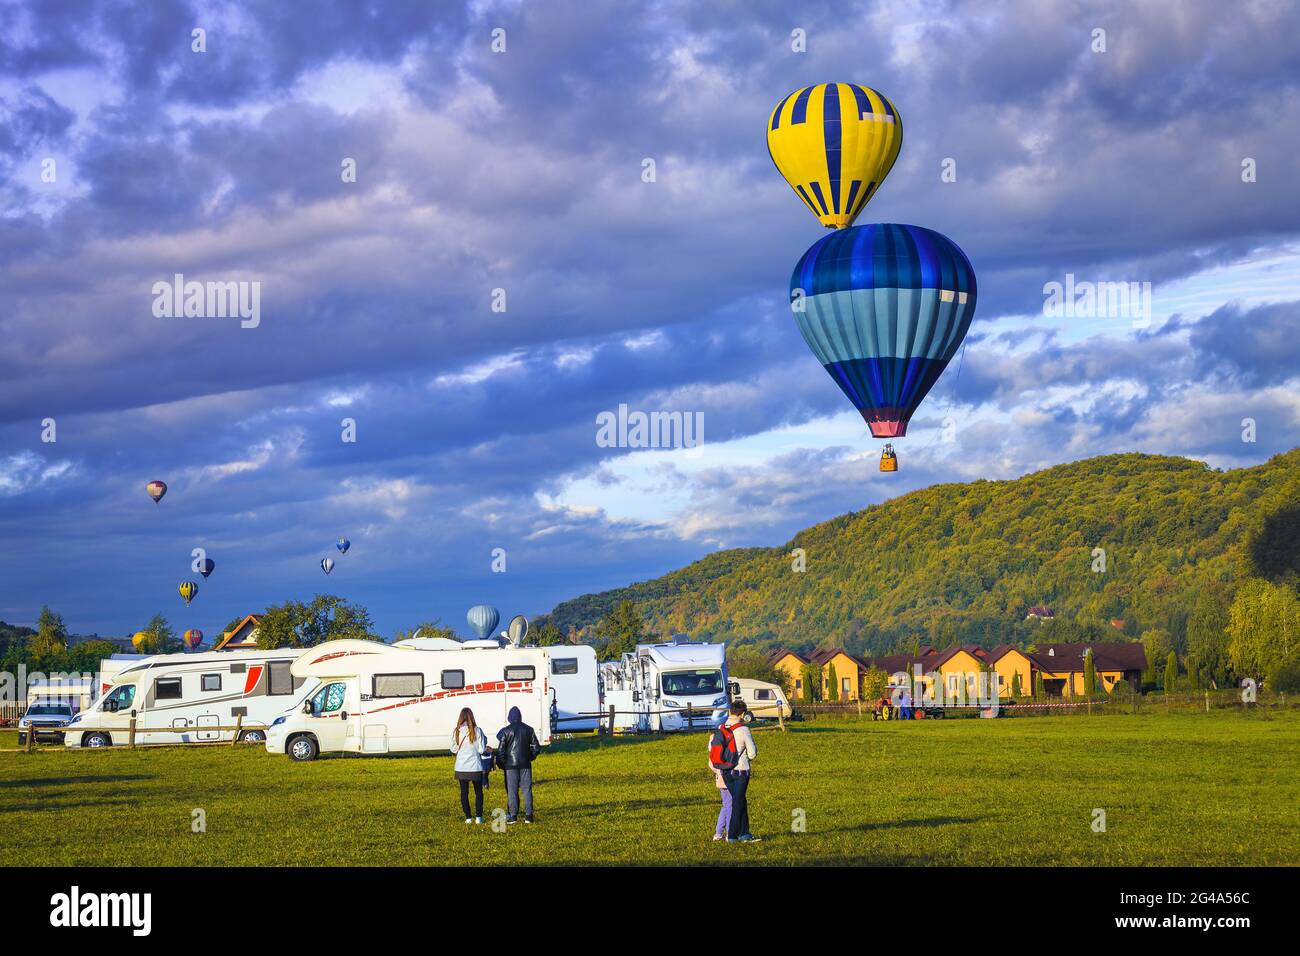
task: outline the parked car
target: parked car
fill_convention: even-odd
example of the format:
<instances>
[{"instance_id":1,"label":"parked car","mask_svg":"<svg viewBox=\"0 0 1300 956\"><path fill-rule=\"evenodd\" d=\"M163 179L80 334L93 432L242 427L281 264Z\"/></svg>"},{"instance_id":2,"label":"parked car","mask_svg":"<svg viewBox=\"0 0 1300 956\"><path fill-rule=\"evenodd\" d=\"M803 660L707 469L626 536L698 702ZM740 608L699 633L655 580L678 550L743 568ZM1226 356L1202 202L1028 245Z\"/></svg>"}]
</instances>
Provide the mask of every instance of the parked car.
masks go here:
<instances>
[{"instance_id":1,"label":"parked car","mask_svg":"<svg viewBox=\"0 0 1300 956\"><path fill-rule=\"evenodd\" d=\"M38 701L30 705L18 724L18 741L20 745L26 745L28 733L38 742L43 738L56 740L62 742L65 729L73 717L73 709L70 704L66 704Z\"/></svg>"}]
</instances>

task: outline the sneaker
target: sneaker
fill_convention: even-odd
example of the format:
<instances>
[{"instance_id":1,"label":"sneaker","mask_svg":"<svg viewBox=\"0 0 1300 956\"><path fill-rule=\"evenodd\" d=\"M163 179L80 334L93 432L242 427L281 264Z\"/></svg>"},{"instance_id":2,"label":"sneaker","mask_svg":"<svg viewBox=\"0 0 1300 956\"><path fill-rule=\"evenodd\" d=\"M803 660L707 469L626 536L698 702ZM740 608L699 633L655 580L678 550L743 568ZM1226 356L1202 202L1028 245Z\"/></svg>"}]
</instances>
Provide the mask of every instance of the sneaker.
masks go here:
<instances>
[{"instance_id":1,"label":"sneaker","mask_svg":"<svg viewBox=\"0 0 1300 956\"><path fill-rule=\"evenodd\" d=\"M726 838L721 834L715 833L712 838L715 842L724 840Z\"/></svg>"},{"instance_id":2,"label":"sneaker","mask_svg":"<svg viewBox=\"0 0 1300 956\"><path fill-rule=\"evenodd\" d=\"M761 842L762 838L756 837L750 834L744 834L737 838L737 842Z\"/></svg>"},{"instance_id":3,"label":"sneaker","mask_svg":"<svg viewBox=\"0 0 1300 956\"><path fill-rule=\"evenodd\" d=\"M466 818L465 820L465 824L470 824L473 822L472 818Z\"/></svg>"},{"instance_id":4,"label":"sneaker","mask_svg":"<svg viewBox=\"0 0 1300 956\"><path fill-rule=\"evenodd\" d=\"M526 816L524 822L527 824L531 824L535 822L534 816Z\"/></svg>"},{"instance_id":5,"label":"sneaker","mask_svg":"<svg viewBox=\"0 0 1300 956\"><path fill-rule=\"evenodd\" d=\"M480 825L484 822L482 817L475 817L474 819L474 823Z\"/></svg>"},{"instance_id":6,"label":"sneaker","mask_svg":"<svg viewBox=\"0 0 1300 956\"><path fill-rule=\"evenodd\" d=\"M514 824L518 822L517 817L511 817L507 816L506 821L507 824Z\"/></svg>"}]
</instances>

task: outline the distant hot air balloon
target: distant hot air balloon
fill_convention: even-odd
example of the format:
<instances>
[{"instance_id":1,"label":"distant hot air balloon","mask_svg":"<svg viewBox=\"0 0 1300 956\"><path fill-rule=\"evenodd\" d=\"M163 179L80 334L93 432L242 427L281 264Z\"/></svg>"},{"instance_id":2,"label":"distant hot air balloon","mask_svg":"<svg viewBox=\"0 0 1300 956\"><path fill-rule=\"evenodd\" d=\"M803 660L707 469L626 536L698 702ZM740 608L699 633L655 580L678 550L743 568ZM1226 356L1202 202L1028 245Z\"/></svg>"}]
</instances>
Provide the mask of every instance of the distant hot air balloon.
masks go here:
<instances>
[{"instance_id":1,"label":"distant hot air balloon","mask_svg":"<svg viewBox=\"0 0 1300 956\"><path fill-rule=\"evenodd\" d=\"M191 602L198 592L198 586L196 582L187 580L180 583L178 587L178 591L188 607Z\"/></svg>"},{"instance_id":2,"label":"distant hot air balloon","mask_svg":"<svg viewBox=\"0 0 1300 956\"><path fill-rule=\"evenodd\" d=\"M148 632L140 631L134 634L132 638L132 646L138 651L140 651L149 638Z\"/></svg>"},{"instance_id":3,"label":"distant hot air balloon","mask_svg":"<svg viewBox=\"0 0 1300 956\"><path fill-rule=\"evenodd\" d=\"M875 438L902 438L906 433L908 421L960 347L976 308L976 278L970 262L960 248L938 232L912 225L872 224L838 231L819 240L800 259L790 280L792 307L805 341L829 374L862 415Z\"/></svg>"},{"instance_id":4,"label":"distant hot air balloon","mask_svg":"<svg viewBox=\"0 0 1300 956\"><path fill-rule=\"evenodd\" d=\"M183 641L187 649L193 650L201 644L203 637L202 630L190 629L184 632L183 637Z\"/></svg>"},{"instance_id":5,"label":"distant hot air balloon","mask_svg":"<svg viewBox=\"0 0 1300 956\"><path fill-rule=\"evenodd\" d=\"M205 579L211 575L215 568L215 562L209 558L204 558L199 564L199 568L200 572Z\"/></svg>"},{"instance_id":6,"label":"distant hot air balloon","mask_svg":"<svg viewBox=\"0 0 1300 956\"><path fill-rule=\"evenodd\" d=\"M147 483L146 488L148 494L157 504L167 492L167 485L163 482L159 480L154 480Z\"/></svg>"},{"instance_id":7,"label":"distant hot air balloon","mask_svg":"<svg viewBox=\"0 0 1300 956\"><path fill-rule=\"evenodd\" d=\"M320 562L320 566L327 575L331 572L334 566L334 562L333 559L327 557Z\"/></svg>"},{"instance_id":8,"label":"distant hot air balloon","mask_svg":"<svg viewBox=\"0 0 1300 956\"><path fill-rule=\"evenodd\" d=\"M494 633L500 619L499 611L491 606L479 605L471 608L467 614L467 621L479 639L485 639Z\"/></svg>"},{"instance_id":9,"label":"distant hot air balloon","mask_svg":"<svg viewBox=\"0 0 1300 956\"><path fill-rule=\"evenodd\" d=\"M859 84L830 83L799 89L786 96L774 109L768 120L767 139L768 151L776 167L810 211L827 228L843 229L851 225L888 175L898 155L902 140L902 120L892 103L879 92Z\"/></svg>"},{"instance_id":10,"label":"distant hot air balloon","mask_svg":"<svg viewBox=\"0 0 1300 956\"><path fill-rule=\"evenodd\" d=\"M337 541L336 546L340 553L345 554L350 547L350 541L345 538L341 538Z\"/></svg>"}]
</instances>

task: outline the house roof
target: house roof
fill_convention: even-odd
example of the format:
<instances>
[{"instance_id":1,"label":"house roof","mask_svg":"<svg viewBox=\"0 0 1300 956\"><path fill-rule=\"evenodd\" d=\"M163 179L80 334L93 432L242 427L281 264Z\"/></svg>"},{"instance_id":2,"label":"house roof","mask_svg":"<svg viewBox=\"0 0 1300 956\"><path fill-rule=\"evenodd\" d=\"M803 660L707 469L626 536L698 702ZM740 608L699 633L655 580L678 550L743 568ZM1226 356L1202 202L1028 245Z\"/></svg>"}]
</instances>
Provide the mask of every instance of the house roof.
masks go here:
<instances>
[{"instance_id":1,"label":"house roof","mask_svg":"<svg viewBox=\"0 0 1300 956\"><path fill-rule=\"evenodd\" d=\"M228 631L224 632L220 640L214 645L213 650L220 650L227 646L237 634L244 630L246 626L250 623L255 627L260 623L261 615L253 614L249 614L234 627Z\"/></svg>"},{"instance_id":2,"label":"house roof","mask_svg":"<svg viewBox=\"0 0 1300 956\"><path fill-rule=\"evenodd\" d=\"M1029 607L1027 611L1027 616L1044 617L1054 617L1054 613L1049 607L1038 605Z\"/></svg>"},{"instance_id":3,"label":"house roof","mask_svg":"<svg viewBox=\"0 0 1300 956\"><path fill-rule=\"evenodd\" d=\"M774 664L787 656L792 656L801 663L808 664L808 658L799 652L789 649L778 649L768 654L769 663Z\"/></svg>"},{"instance_id":4,"label":"house roof","mask_svg":"<svg viewBox=\"0 0 1300 956\"><path fill-rule=\"evenodd\" d=\"M1082 672L1084 668L1084 654L1090 647L1093 653L1094 665L1098 671L1144 671L1147 666L1145 650L1142 644L1135 642L1094 642L1090 643L1038 643L1034 652L1025 652L1034 664L1042 670L1057 672Z\"/></svg>"}]
</instances>

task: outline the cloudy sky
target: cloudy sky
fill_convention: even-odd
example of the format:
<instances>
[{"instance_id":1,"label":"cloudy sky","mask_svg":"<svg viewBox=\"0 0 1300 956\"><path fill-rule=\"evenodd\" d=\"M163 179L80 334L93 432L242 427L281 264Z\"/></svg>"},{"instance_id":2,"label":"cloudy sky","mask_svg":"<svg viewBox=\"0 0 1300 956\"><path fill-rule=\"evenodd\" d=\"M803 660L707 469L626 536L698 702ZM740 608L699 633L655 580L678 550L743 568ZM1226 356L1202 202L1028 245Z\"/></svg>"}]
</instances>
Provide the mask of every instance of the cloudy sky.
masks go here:
<instances>
[{"instance_id":1,"label":"cloudy sky","mask_svg":"<svg viewBox=\"0 0 1300 956\"><path fill-rule=\"evenodd\" d=\"M798 528L934 482L1008 477L1095 454L1139 450L1243 467L1300 444L1300 44L1300 6L1246 2L1227 17L1220 2L899 3L663 2L142 3L0 1L0 620L30 622L47 602L78 632L130 633L156 612L211 634L240 613L326 589L367 604L384 634L437 616L465 630L464 609L485 600L510 613L540 614L564 598L657 575L721 547L782 544ZM867 83L897 103L907 133L898 163L860 221L912 222L941 231L963 247L979 274L980 304L966 345L898 444L902 472L880 475L877 443L805 346L786 305L791 267L823 231L780 179L765 151L764 122L789 90L830 79ZM619 408L703 413L703 447L649 452L599 447L595 416ZM261 283L260 321L155 316L153 286L179 272L188 279ZM1151 321L1047 315L1044 285L1074 280L1152 283ZM218 565L189 609L175 592L200 546ZM159 506L143 490L155 477L171 487ZM356 442L342 441L343 419L356 421ZM327 580L317 563L331 553L338 565Z\"/></svg>"}]
</instances>

